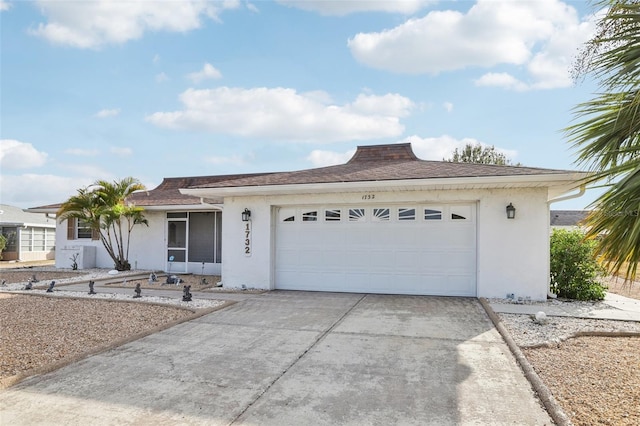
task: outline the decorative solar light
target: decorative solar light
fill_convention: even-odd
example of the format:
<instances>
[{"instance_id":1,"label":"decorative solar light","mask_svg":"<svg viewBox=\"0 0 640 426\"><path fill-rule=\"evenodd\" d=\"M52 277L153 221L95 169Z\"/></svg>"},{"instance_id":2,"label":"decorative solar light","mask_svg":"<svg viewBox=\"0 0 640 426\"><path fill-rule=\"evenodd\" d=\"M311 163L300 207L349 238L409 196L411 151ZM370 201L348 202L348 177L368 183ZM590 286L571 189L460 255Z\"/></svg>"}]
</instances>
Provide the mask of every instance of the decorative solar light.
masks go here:
<instances>
[{"instance_id":1,"label":"decorative solar light","mask_svg":"<svg viewBox=\"0 0 640 426\"><path fill-rule=\"evenodd\" d=\"M511 202L510 202L508 206L506 206L506 210L507 218L510 219L514 219L515 217L516 209Z\"/></svg>"},{"instance_id":2,"label":"decorative solar light","mask_svg":"<svg viewBox=\"0 0 640 426\"><path fill-rule=\"evenodd\" d=\"M243 222L247 222L250 220L251 214L250 209L249 211L246 207L242 213L242 220Z\"/></svg>"}]
</instances>

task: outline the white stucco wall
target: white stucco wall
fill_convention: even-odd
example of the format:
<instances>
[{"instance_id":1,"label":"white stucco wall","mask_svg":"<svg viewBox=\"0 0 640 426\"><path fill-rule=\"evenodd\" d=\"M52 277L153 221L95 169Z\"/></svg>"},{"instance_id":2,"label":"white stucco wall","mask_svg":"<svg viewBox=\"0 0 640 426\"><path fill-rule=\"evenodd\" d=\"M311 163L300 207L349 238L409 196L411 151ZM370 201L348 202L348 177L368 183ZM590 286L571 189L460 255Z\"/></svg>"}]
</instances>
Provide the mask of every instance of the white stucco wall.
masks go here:
<instances>
[{"instance_id":1,"label":"white stucco wall","mask_svg":"<svg viewBox=\"0 0 640 426\"><path fill-rule=\"evenodd\" d=\"M132 269L157 270L164 270L164 257L166 252L165 243L165 212L154 212L146 211L145 216L149 222L149 226L137 225L132 230L129 254L129 259ZM110 269L114 267L113 261L108 254L100 240L81 239L67 240L67 221L57 224L56 237L56 268L70 268L72 263L69 258L72 253L80 251L79 247L88 246L95 247L95 265L88 265L84 266Z\"/></svg>"},{"instance_id":2,"label":"white stucco wall","mask_svg":"<svg viewBox=\"0 0 640 426\"><path fill-rule=\"evenodd\" d=\"M423 203L477 202L477 297L503 297L512 292L516 298L521 297L536 300L546 299L549 276L549 238L547 194L547 188L520 189L514 190L472 190L381 192L375 192L375 202L363 201L361 193L323 194L276 196L228 197L224 201L222 280L225 287L274 289L273 259L275 250L274 231L275 225L274 206L343 204L362 205L407 202ZM252 212L251 256L244 256L245 239L241 213L246 207ZM505 208L510 202L517 208L515 220L507 220Z\"/></svg>"},{"instance_id":3,"label":"white stucco wall","mask_svg":"<svg viewBox=\"0 0 640 426\"><path fill-rule=\"evenodd\" d=\"M168 263L166 257L166 211L148 211L144 213L149 223L148 226L142 225L136 225L132 230L129 253L129 260L132 269L143 270L168 271ZM81 251L81 247L88 246L95 247L95 263L85 263L84 268L95 267L109 269L114 267L113 261L104 248L103 244L98 240L81 239L67 240L67 221L57 224L56 241L56 268L70 268L72 263L70 256ZM185 268L184 264L174 265L170 272L175 273L187 273L217 275L221 274L221 264L206 263L203 271L202 262L189 262ZM84 265L78 264L81 269Z\"/></svg>"}]
</instances>

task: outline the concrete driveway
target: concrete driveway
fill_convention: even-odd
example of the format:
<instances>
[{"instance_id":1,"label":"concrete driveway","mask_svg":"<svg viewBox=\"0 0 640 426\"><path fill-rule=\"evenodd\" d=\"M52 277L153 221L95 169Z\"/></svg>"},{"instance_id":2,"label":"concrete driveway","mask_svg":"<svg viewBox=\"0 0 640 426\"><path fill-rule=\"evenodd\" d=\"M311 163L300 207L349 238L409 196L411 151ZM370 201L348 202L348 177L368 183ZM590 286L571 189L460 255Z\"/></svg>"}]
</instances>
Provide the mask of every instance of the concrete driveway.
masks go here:
<instances>
[{"instance_id":1,"label":"concrete driveway","mask_svg":"<svg viewBox=\"0 0 640 426\"><path fill-rule=\"evenodd\" d=\"M293 292L276 291L256 296L222 310L84 360L0 392L0 424L15 425L53 424L78 425L100 424L171 425L363 425L409 425L500 424L537 425L552 424L506 346L476 299L456 298Z\"/></svg>"}]
</instances>

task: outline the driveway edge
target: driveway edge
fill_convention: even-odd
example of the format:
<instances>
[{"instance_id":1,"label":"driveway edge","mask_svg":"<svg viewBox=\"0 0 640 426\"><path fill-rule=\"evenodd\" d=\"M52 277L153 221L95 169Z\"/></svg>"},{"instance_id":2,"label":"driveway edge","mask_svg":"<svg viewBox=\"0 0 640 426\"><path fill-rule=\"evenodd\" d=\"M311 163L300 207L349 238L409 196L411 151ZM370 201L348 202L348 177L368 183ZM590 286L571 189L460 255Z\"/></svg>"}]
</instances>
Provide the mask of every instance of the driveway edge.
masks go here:
<instances>
[{"instance_id":1,"label":"driveway edge","mask_svg":"<svg viewBox=\"0 0 640 426\"><path fill-rule=\"evenodd\" d=\"M572 426L573 424L568 416L557 402L548 388L543 382L535 371L509 333L499 317L492 309L487 299L483 298L478 299L496 328L506 343L536 393L551 417L558 426Z\"/></svg>"},{"instance_id":2,"label":"driveway edge","mask_svg":"<svg viewBox=\"0 0 640 426\"><path fill-rule=\"evenodd\" d=\"M149 303L154 305L184 310L192 312L192 315L159 325L153 328L113 341L91 348L81 353L60 359L52 363L18 373L18 374L0 379L0 390L4 390L16 385L28 379L36 378L92 356L97 355L170 328L182 323L188 322L222 309L237 303L236 301L224 301L226 302L216 307L200 309L194 309L167 304L157 303ZM99 299L109 302L115 302L136 303L124 300ZM42 297L51 297L43 294L32 294L26 293L31 296ZM65 298L80 300L81 298L65 296L61 296Z\"/></svg>"}]
</instances>

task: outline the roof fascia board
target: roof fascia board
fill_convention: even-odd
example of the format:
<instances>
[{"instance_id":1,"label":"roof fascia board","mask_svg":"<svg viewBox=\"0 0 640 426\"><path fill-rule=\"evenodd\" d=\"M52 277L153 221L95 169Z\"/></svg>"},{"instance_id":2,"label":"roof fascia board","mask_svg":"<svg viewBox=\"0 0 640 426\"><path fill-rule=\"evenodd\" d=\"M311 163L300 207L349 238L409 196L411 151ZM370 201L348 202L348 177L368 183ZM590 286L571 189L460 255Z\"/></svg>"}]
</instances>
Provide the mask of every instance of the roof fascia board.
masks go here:
<instances>
[{"instance_id":1,"label":"roof fascia board","mask_svg":"<svg viewBox=\"0 0 640 426\"><path fill-rule=\"evenodd\" d=\"M187 210L191 211L198 210L222 210L223 206L220 204L198 204L196 205L190 204L188 205L163 205L145 206L141 206L144 210L149 211L183 211Z\"/></svg>"},{"instance_id":2,"label":"roof fascia board","mask_svg":"<svg viewBox=\"0 0 640 426\"><path fill-rule=\"evenodd\" d=\"M361 191L380 190L398 188L425 189L454 189L477 188L499 188L508 185L515 187L542 187L563 186L578 187L577 181L585 178L588 174L580 172L534 175L510 176L469 177L459 178L441 178L371 181L318 183L231 187L179 189L182 194L202 197L221 196L240 196L306 193L333 193L349 191Z\"/></svg>"},{"instance_id":3,"label":"roof fascia board","mask_svg":"<svg viewBox=\"0 0 640 426\"><path fill-rule=\"evenodd\" d=\"M0 226L3 227L9 227L32 228L55 228L56 226L55 224L47 223L39 223L19 222L0 222Z\"/></svg>"},{"instance_id":4,"label":"roof fascia board","mask_svg":"<svg viewBox=\"0 0 640 426\"><path fill-rule=\"evenodd\" d=\"M27 209L23 209L23 211L31 213L39 213L52 214L56 214L58 210L58 208L29 208Z\"/></svg>"}]
</instances>

